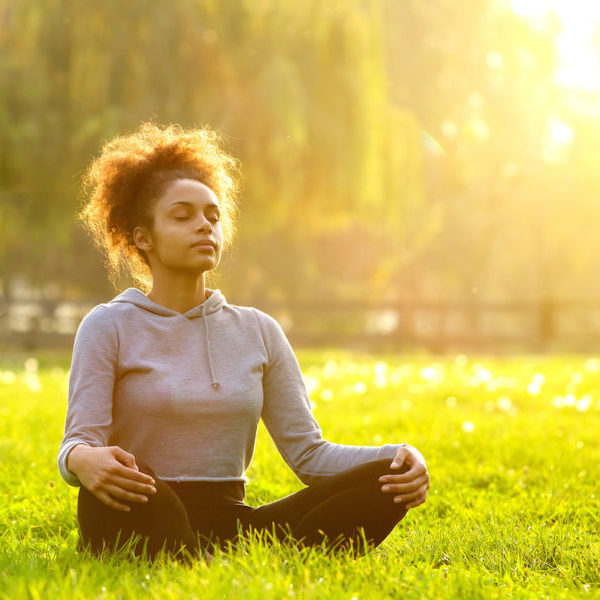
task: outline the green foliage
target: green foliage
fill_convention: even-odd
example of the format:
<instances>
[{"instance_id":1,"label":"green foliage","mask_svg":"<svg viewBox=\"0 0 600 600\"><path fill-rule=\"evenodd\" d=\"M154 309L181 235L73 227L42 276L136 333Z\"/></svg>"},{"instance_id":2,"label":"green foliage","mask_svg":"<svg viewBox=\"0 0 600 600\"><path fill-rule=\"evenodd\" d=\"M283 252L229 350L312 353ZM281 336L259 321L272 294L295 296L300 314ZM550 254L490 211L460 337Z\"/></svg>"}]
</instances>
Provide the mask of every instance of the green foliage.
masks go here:
<instances>
[{"instance_id":1,"label":"green foliage","mask_svg":"<svg viewBox=\"0 0 600 600\"><path fill-rule=\"evenodd\" d=\"M404 159L407 154L420 154L420 147L405 141L416 124L388 116L402 111L391 107L386 92L378 4L356 0L332 3L229 0L225 2L180 0L169 2L66 0L21 3L1 1L3 28L0 44L0 189L11 195L21 190L28 200L21 220L10 219L10 228L23 243L0 250L24 257L18 267L7 261L2 278L26 275L38 282L61 280L97 291L100 261L79 238L73 222L79 191L79 176L105 140L136 128L142 120L152 118L161 123L177 122L186 127L207 124L221 132L243 166L242 226L237 244L240 256L259 250L254 262L261 264L273 254L273 242L282 231L279 250L288 256L301 251L305 260L297 267L313 273L318 257L307 252L307 238L361 222L369 224L364 234L389 238L405 227L401 206L419 199L418 167ZM248 260L230 264L228 278L244 290L244 282L250 280ZM298 277L290 277L289 263L278 275L290 294ZM383 222L387 231L373 231ZM392 148L403 147L402 157Z\"/></svg>"},{"instance_id":2,"label":"green foliage","mask_svg":"<svg viewBox=\"0 0 600 600\"><path fill-rule=\"evenodd\" d=\"M249 304L256 298L313 298L316 292L343 299L416 297L490 300L591 297L600 295L600 279L592 277L600 247L596 233L600 123L596 95L557 85L558 37L564 24L554 14L532 23L511 10L511 1L467 0L458 8L453 0L252 1L248 0L103 0L0 0L0 279L7 294L13 279L23 277L36 285L59 281L68 295L107 295L110 291L98 255L74 223L81 172L107 139L134 129L145 119L188 126L207 124L223 134L229 150L242 161L243 184L239 236L221 268L219 286ZM553 138L552 126L559 123L559 139Z\"/></svg>"},{"instance_id":3,"label":"green foliage","mask_svg":"<svg viewBox=\"0 0 600 600\"><path fill-rule=\"evenodd\" d=\"M55 467L66 407L69 356L45 354L25 363L26 355L13 354L0 361L0 494L4 500L0 510L0 598L178 598L183 597L338 598L591 598L600 594L600 564L598 487L600 454L597 432L600 425L600 360L582 357L543 358L527 356L503 359L486 357L370 356L332 350L298 352L316 415L329 441L368 445L406 441L421 449L427 460L432 482L428 501L408 514L381 546L356 561L345 555L332 560L317 549L299 552L277 545L271 549L261 540L248 541L237 550L218 553L212 566L183 567L168 559L151 566L141 559L130 562L116 556L103 562L77 555L76 489L63 483ZM271 501L302 487L278 455L262 426L251 471L246 502L253 505Z\"/></svg>"}]
</instances>

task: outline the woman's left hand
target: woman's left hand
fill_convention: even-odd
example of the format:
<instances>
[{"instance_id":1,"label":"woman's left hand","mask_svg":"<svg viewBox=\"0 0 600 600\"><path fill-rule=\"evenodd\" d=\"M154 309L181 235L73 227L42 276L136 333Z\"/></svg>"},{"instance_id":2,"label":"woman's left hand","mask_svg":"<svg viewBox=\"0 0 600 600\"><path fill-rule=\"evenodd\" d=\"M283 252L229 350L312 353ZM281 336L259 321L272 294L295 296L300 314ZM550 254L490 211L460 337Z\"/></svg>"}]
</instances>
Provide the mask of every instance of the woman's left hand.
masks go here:
<instances>
[{"instance_id":1,"label":"woman's left hand","mask_svg":"<svg viewBox=\"0 0 600 600\"><path fill-rule=\"evenodd\" d=\"M383 483L382 492L387 493L395 493L394 502L404 504L406 508L413 508L425 502L430 484L430 480L424 457L417 449L406 444L399 448L390 466L391 469L398 470L404 465L406 470L402 473L385 475L379 478L379 482Z\"/></svg>"}]
</instances>

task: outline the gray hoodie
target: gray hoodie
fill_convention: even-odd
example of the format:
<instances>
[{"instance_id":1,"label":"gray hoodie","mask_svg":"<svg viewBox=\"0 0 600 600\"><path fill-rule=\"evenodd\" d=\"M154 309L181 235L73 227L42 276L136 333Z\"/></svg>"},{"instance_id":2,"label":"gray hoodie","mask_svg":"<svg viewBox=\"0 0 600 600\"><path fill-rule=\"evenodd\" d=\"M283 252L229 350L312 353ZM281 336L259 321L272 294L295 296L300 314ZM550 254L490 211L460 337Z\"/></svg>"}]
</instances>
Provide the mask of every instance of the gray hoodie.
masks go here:
<instances>
[{"instance_id":1,"label":"gray hoodie","mask_svg":"<svg viewBox=\"0 0 600 600\"><path fill-rule=\"evenodd\" d=\"M258 422L261 417L282 457L302 482L309 485L322 478L370 460L393 457L401 444L386 444L382 446L354 446L331 443L323 439L321 430L311 411L309 396L295 355L282 329L275 319L257 308L229 305L220 290L206 290L210 295L203 303L182 314L155 303L137 289L129 288L109 302L95 306L80 323L74 342L64 436L58 454L58 469L68 485L79 486L81 481L66 466L67 455L74 445L82 443L92 446L119 446L150 466L160 479L176 481L247 481L245 474L253 456Z\"/></svg>"}]
</instances>

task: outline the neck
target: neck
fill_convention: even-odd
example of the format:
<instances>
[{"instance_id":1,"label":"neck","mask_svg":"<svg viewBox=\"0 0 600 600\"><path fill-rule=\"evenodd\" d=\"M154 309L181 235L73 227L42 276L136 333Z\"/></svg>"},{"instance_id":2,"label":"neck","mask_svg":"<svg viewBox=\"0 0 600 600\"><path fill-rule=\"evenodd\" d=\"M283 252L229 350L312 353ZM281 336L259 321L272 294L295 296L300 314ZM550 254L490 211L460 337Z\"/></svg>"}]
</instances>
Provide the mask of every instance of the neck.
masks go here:
<instances>
[{"instance_id":1,"label":"neck","mask_svg":"<svg viewBox=\"0 0 600 600\"><path fill-rule=\"evenodd\" d=\"M204 272L199 277L191 277L183 275L179 277L173 277L166 281L160 278L154 278L151 291L146 296L154 302L182 314L203 303L207 298L204 277Z\"/></svg>"}]
</instances>

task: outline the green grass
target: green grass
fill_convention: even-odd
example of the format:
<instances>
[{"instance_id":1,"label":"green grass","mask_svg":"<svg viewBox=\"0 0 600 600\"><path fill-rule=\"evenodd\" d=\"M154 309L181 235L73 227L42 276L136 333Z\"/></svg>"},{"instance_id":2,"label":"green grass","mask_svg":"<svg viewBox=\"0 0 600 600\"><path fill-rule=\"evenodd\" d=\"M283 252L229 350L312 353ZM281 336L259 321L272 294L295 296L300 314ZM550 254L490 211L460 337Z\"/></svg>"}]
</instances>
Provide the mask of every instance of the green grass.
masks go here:
<instances>
[{"instance_id":1,"label":"green grass","mask_svg":"<svg viewBox=\"0 0 600 600\"><path fill-rule=\"evenodd\" d=\"M600 360L587 357L491 357L371 356L333 351L297 351L325 438L340 443L372 445L405 441L419 448L427 459L432 483L427 503L412 510L383 543L364 558L329 558L317 549L300 554L282 545L270 548L260 541L217 555L212 565L183 566L168 558L152 565L145 561L81 559L77 552L76 489L66 485L57 473L56 456L62 437L65 417L69 355L46 352L25 364L25 354L0 357L0 599L86 598L327 598L336 599L393 598L600 598L600 503ZM246 501L257 506L303 487L280 458L261 425Z\"/></svg>"}]
</instances>

